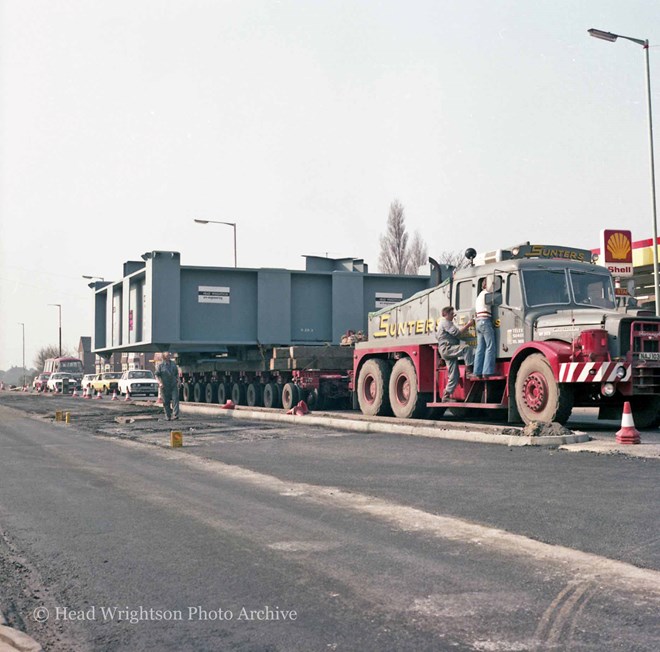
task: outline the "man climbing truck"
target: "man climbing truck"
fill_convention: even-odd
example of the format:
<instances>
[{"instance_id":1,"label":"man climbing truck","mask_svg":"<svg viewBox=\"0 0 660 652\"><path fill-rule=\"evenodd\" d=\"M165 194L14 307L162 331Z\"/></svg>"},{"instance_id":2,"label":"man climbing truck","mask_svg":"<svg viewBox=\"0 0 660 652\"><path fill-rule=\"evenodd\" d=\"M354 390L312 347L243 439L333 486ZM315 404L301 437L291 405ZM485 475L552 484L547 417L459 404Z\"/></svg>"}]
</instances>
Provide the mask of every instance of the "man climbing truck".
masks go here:
<instances>
[{"instance_id":1,"label":"man climbing truck","mask_svg":"<svg viewBox=\"0 0 660 652\"><path fill-rule=\"evenodd\" d=\"M619 418L625 401L630 401L637 427L648 427L656 423L660 406L660 318L617 312L612 276L606 268L597 265L590 251L566 247L526 244L486 254L477 263L474 249L466 250L469 267L450 271L436 286L370 315L367 341L356 344L354 362L355 391L361 411L369 415L394 415L401 418L420 417L434 409L440 412L450 408L453 414L468 414L473 410L508 416L509 422L567 422L573 407L599 407L599 418ZM440 401L447 383L447 368L437 351L437 333L444 306L455 306L458 327L474 318L476 297L485 278L491 291L486 300L492 309L496 343L495 375L478 379L467 373L464 361L460 361L460 380L449 403Z\"/></svg>"}]
</instances>

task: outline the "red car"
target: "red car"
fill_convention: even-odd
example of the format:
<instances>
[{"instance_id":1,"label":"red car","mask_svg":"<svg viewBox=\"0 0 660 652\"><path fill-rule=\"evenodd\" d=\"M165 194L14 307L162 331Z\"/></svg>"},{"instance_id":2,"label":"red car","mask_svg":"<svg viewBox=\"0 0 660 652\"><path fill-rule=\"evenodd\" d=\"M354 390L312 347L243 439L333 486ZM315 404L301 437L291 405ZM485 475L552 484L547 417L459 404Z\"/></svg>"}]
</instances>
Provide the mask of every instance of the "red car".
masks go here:
<instances>
[{"instance_id":1,"label":"red car","mask_svg":"<svg viewBox=\"0 0 660 652\"><path fill-rule=\"evenodd\" d=\"M42 373L35 377L33 383L33 387L36 391L41 392L46 390L46 386L50 373Z\"/></svg>"}]
</instances>

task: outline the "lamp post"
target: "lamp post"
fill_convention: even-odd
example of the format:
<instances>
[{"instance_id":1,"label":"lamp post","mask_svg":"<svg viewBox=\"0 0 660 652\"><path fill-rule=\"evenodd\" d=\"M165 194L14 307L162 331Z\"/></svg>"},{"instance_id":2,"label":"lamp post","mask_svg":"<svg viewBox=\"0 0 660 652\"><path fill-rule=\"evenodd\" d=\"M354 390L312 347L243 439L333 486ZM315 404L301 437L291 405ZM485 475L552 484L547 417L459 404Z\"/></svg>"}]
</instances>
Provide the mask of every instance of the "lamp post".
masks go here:
<instances>
[{"instance_id":1,"label":"lamp post","mask_svg":"<svg viewBox=\"0 0 660 652\"><path fill-rule=\"evenodd\" d=\"M613 43L619 38L641 45L645 51L646 79L646 87L649 135L650 167L652 201L653 263L653 278L655 294L655 304L656 316L660 316L660 281L659 277L657 243L658 238L657 229L657 209L655 179L654 150L653 139L652 113L649 50L649 41L625 36L592 28L588 30L590 36Z\"/></svg>"},{"instance_id":2,"label":"lamp post","mask_svg":"<svg viewBox=\"0 0 660 652\"><path fill-rule=\"evenodd\" d=\"M208 220L194 219L194 222L201 224L210 224L208 223L227 225L232 227L234 232L233 234L234 238L234 266L237 267L237 256L236 233L236 223L212 220Z\"/></svg>"},{"instance_id":3,"label":"lamp post","mask_svg":"<svg viewBox=\"0 0 660 652\"><path fill-rule=\"evenodd\" d=\"M62 308L61 304L48 304L49 306L53 306L58 307L59 313L59 357L63 356L62 355L62 329L61 312L61 308Z\"/></svg>"},{"instance_id":4,"label":"lamp post","mask_svg":"<svg viewBox=\"0 0 660 652\"><path fill-rule=\"evenodd\" d=\"M23 389L26 385L26 380L25 357L25 325L22 321L17 323L22 326L22 357L23 379Z\"/></svg>"}]
</instances>

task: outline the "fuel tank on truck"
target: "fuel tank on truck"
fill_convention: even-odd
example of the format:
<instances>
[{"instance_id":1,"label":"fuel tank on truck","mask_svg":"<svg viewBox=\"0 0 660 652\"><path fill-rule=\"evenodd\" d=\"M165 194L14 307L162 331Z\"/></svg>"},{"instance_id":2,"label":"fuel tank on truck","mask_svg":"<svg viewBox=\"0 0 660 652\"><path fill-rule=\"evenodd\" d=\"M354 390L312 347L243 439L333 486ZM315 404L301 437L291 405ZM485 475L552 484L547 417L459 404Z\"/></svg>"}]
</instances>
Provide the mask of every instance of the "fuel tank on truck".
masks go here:
<instances>
[{"instance_id":1,"label":"fuel tank on truck","mask_svg":"<svg viewBox=\"0 0 660 652\"><path fill-rule=\"evenodd\" d=\"M306 270L181 266L180 253L171 251L152 251L142 255L142 261L125 262L122 280L94 283L95 297L94 352L101 355L119 351L159 351L223 353L229 347L308 345L338 344L348 330L366 332L370 313L408 297L431 285L431 277L381 274L371 274L362 259L337 259L306 256Z\"/></svg>"}]
</instances>

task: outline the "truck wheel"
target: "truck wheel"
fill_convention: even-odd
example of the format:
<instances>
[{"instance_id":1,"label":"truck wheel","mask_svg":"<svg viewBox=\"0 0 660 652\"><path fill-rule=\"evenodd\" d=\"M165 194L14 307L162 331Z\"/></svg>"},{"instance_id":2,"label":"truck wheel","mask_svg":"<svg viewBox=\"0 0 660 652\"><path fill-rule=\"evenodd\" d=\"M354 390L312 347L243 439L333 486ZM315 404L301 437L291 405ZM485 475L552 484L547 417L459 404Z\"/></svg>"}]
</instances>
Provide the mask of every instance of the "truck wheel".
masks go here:
<instances>
[{"instance_id":1,"label":"truck wheel","mask_svg":"<svg viewBox=\"0 0 660 652\"><path fill-rule=\"evenodd\" d=\"M190 383L186 382L185 381L182 385L182 397L184 402L190 402L191 400L191 390Z\"/></svg>"},{"instance_id":2,"label":"truck wheel","mask_svg":"<svg viewBox=\"0 0 660 652\"><path fill-rule=\"evenodd\" d=\"M195 403L200 403L202 398L202 386L200 382L195 382L193 388L193 399Z\"/></svg>"},{"instance_id":3,"label":"truck wheel","mask_svg":"<svg viewBox=\"0 0 660 652\"><path fill-rule=\"evenodd\" d=\"M300 392L298 386L291 382L286 383L282 389L282 397L281 395L282 407L288 411L300 401Z\"/></svg>"},{"instance_id":4,"label":"truck wheel","mask_svg":"<svg viewBox=\"0 0 660 652\"><path fill-rule=\"evenodd\" d=\"M550 364L543 354L532 354L523 361L516 377L515 386L516 405L521 418L526 424L533 421L544 422L557 422L564 425L570 417L573 405L573 391L566 385L557 383Z\"/></svg>"},{"instance_id":5,"label":"truck wheel","mask_svg":"<svg viewBox=\"0 0 660 652\"><path fill-rule=\"evenodd\" d=\"M422 414L426 406L418 390L417 374L413 362L408 358L401 358L395 364L390 375L389 386L389 392L390 404L395 416L402 418L417 418Z\"/></svg>"},{"instance_id":6,"label":"truck wheel","mask_svg":"<svg viewBox=\"0 0 660 652\"><path fill-rule=\"evenodd\" d=\"M263 398L264 406L268 408L281 408L281 391L279 385L275 383L271 382L264 385Z\"/></svg>"},{"instance_id":7,"label":"truck wheel","mask_svg":"<svg viewBox=\"0 0 660 652\"><path fill-rule=\"evenodd\" d=\"M231 391L230 386L226 383L222 382L218 384L217 393L217 402L222 405L226 404L227 400L231 397Z\"/></svg>"},{"instance_id":8,"label":"truck wheel","mask_svg":"<svg viewBox=\"0 0 660 652\"><path fill-rule=\"evenodd\" d=\"M214 403L217 398L217 385L214 383L207 383L205 386L205 393L204 391L205 396L204 396L206 403Z\"/></svg>"},{"instance_id":9,"label":"truck wheel","mask_svg":"<svg viewBox=\"0 0 660 652\"><path fill-rule=\"evenodd\" d=\"M631 407L634 423L637 428L645 429L656 426L657 427L660 407L660 398L653 396L642 396L640 397L631 397ZM621 412L624 411L622 407Z\"/></svg>"},{"instance_id":10,"label":"truck wheel","mask_svg":"<svg viewBox=\"0 0 660 652\"><path fill-rule=\"evenodd\" d=\"M308 407L310 411L326 409L325 408L326 401L324 396L320 393L319 389L313 389L308 392L305 400Z\"/></svg>"},{"instance_id":11,"label":"truck wheel","mask_svg":"<svg viewBox=\"0 0 660 652\"><path fill-rule=\"evenodd\" d=\"M235 405L246 405L246 389L244 383L235 382L232 386L231 396L232 400Z\"/></svg>"},{"instance_id":12,"label":"truck wheel","mask_svg":"<svg viewBox=\"0 0 660 652\"><path fill-rule=\"evenodd\" d=\"M365 414L371 416L380 416L392 414L389 398L388 388L391 369L389 364L386 360L378 359L370 359L365 362L359 373L357 390L360 409Z\"/></svg>"},{"instance_id":13,"label":"truck wheel","mask_svg":"<svg viewBox=\"0 0 660 652\"><path fill-rule=\"evenodd\" d=\"M247 387L247 391L246 395L247 405L251 407L261 407L263 404L263 393L261 384L257 382L251 382Z\"/></svg>"}]
</instances>

